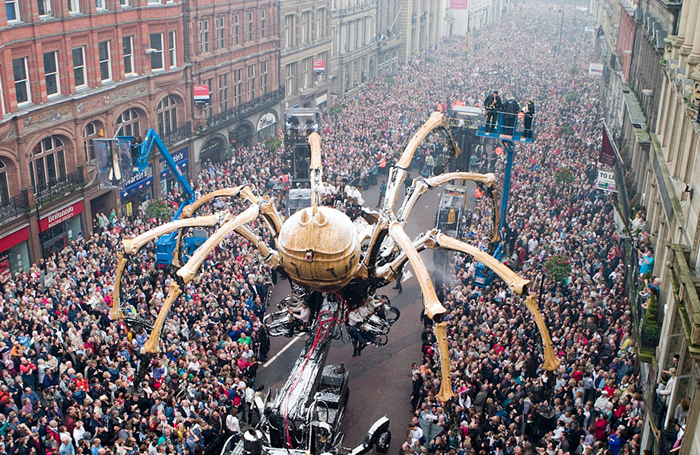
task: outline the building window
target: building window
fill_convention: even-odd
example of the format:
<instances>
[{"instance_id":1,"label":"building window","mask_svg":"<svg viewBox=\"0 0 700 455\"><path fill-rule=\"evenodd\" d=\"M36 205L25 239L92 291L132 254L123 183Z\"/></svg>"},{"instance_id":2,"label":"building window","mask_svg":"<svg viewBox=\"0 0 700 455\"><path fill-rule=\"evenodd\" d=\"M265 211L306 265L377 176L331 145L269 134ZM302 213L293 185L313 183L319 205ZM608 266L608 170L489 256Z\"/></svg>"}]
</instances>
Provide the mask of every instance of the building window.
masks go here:
<instances>
[{"instance_id":1,"label":"building window","mask_svg":"<svg viewBox=\"0 0 700 455\"><path fill-rule=\"evenodd\" d=\"M140 115L136 109L131 108L123 112L117 119L117 131L115 136L140 136L141 131L140 128Z\"/></svg>"},{"instance_id":2,"label":"building window","mask_svg":"<svg viewBox=\"0 0 700 455\"><path fill-rule=\"evenodd\" d=\"M110 41L103 41L98 43L99 64L100 70L100 77L103 82L112 80L111 58L110 53Z\"/></svg>"},{"instance_id":3,"label":"building window","mask_svg":"<svg viewBox=\"0 0 700 455\"><path fill-rule=\"evenodd\" d=\"M17 103L19 105L31 102L31 97L30 86L28 76L28 59L26 58L21 58L13 59L13 70Z\"/></svg>"},{"instance_id":4,"label":"building window","mask_svg":"<svg viewBox=\"0 0 700 455\"><path fill-rule=\"evenodd\" d=\"M261 95L263 95L267 94L268 90L268 63L269 62L265 61L261 63L260 68L261 77L260 82L260 87Z\"/></svg>"},{"instance_id":5,"label":"building window","mask_svg":"<svg viewBox=\"0 0 700 455\"><path fill-rule=\"evenodd\" d=\"M105 9L105 7L104 0L95 0L95 6L97 10L101 10Z\"/></svg>"},{"instance_id":6,"label":"building window","mask_svg":"<svg viewBox=\"0 0 700 455\"><path fill-rule=\"evenodd\" d=\"M86 162L92 161L95 159L94 148L94 144L93 139L99 136L100 129L95 122L89 122L83 130L84 146L85 158Z\"/></svg>"},{"instance_id":7,"label":"building window","mask_svg":"<svg viewBox=\"0 0 700 455\"><path fill-rule=\"evenodd\" d=\"M302 61L302 79L303 89L306 89L308 87L309 83L308 84L309 79L310 65L311 58L307 58Z\"/></svg>"},{"instance_id":8,"label":"building window","mask_svg":"<svg viewBox=\"0 0 700 455\"><path fill-rule=\"evenodd\" d=\"M200 45L200 53L209 53L209 19L204 19L199 21Z\"/></svg>"},{"instance_id":9,"label":"building window","mask_svg":"<svg viewBox=\"0 0 700 455\"><path fill-rule=\"evenodd\" d=\"M218 49L225 49L225 23L224 16L219 16L215 19L216 33L216 45Z\"/></svg>"},{"instance_id":10,"label":"building window","mask_svg":"<svg viewBox=\"0 0 700 455\"><path fill-rule=\"evenodd\" d=\"M303 45L308 44L309 40L310 18L311 12L303 12L301 20L301 44Z\"/></svg>"},{"instance_id":11,"label":"building window","mask_svg":"<svg viewBox=\"0 0 700 455\"><path fill-rule=\"evenodd\" d=\"M57 181L58 179L67 176L65 159L64 144L62 140L56 136L46 137L36 145L29 157L35 159L29 163L31 182L35 190L39 190L48 183Z\"/></svg>"},{"instance_id":12,"label":"building window","mask_svg":"<svg viewBox=\"0 0 700 455\"><path fill-rule=\"evenodd\" d=\"M50 16L51 14L51 4L50 0L37 0L37 4L39 16Z\"/></svg>"},{"instance_id":13,"label":"building window","mask_svg":"<svg viewBox=\"0 0 700 455\"><path fill-rule=\"evenodd\" d=\"M262 39L266 37L266 10L261 8L260 13L260 38Z\"/></svg>"},{"instance_id":14,"label":"building window","mask_svg":"<svg viewBox=\"0 0 700 455\"><path fill-rule=\"evenodd\" d=\"M285 48L290 49L294 46L293 41L293 29L294 15L286 15L285 18L285 27L284 31L285 35Z\"/></svg>"},{"instance_id":15,"label":"building window","mask_svg":"<svg viewBox=\"0 0 700 455\"><path fill-rule=\"evenodd\" d=\"M228 110L228 77L227 79L228 74L223 74L218 77L219 101L219 112L223 112Z\"/></svg>"},{"instance_id":16,"label":"building window","mask_svg":"<svg viewBox=\"0 0 700 455\"><path fill-rule=\"evenodd\" d=\"M238 69L233 71L234 85L234 102L237 107L242 103L242 70Z\"/></svg>"},{"instance_id":17,"label":"building window","mask_svg":"<svg viewBox=\"0 0 700 455\"><path fill-rule=\"evenodd\" d=\"M163 33L150 33L150 49L148 49L148 53L150 53L151 67L151 71L158 71L164 69L163 55Z\"/></svg>"},{"instance_id":18,"label":"building window","mask_svg":"<svg viewBox=\"0 0 700 455\"><path fill-rule=\"evenodd\" d=\"M78 88L85 87L86 85L85 53L84 47L80 46L72 49L72 56L74 72L74 79L75 87Z\"/></svg>"},{"instance_id":19,"label":"building window","mask_svg":"<svg viewBox=\"0 0 700 455\"><path fill-rule=\"evenodd\" d=\"M177 67L176 43L176 31L170 31L168 35L169 62L169 68L173 68Z\"/></svg>"},{"instance_id":20,"label":"building window","mask_svg":"<svg viewBox=\"0 0 700 455\"><path fill-rule=\"evenodd\" d=\"M45 79L47 96L56 95L60 93L60 82L58 60L58 52L50 52L43 55Z\"/></svg>"},{"instance_id":21,"label":"building window","mask_svg":"<svg viewBox=\"0 0 700 455\"><path fill-rule=\"evenodd\" d=\"M234 14L232 18L232 36L231 38L232 46L236 46L240 44L240 19L239 14Z\"/></svg>"},{"instance_id":22,"label":"building window","mask_svg":"<svg viewBox=\"0 0 700 455\"><path fill-rule=\"evenodd\" d=\"M210 119L213 115L213 100L211 100L211 99L213 95L212 89L213 85L213 79L208 79L204 85L208 86L208 91L210 95L210 101L209 103L205 105L205 117Z\"/></svg>"},{"instance_id":23,"label":"building window","mask_svg":"<svg viewBox=\"0 0 700 455\"><path fill-rule=\"evenodd\" d=\"M160 0L148 0L148 4L151 5L159 4L161 3Z\"/></svg>"},{"instance_id":24,"label":"building window","mask_svg":"<svg viewBox=\"0 0 700 455\"><path fill-rule=\"evenodd\" d=\"M320 40L325 38L326 16L326 10L322 8L317 10L317 16L316 39Z\"/></svg>"},{"instance_id":25,"label":"building window","mask_svg":"<svg viewBox=\"0 0 700 455\"><path fill-rule=\"evenodd\" d=\"M133 36L123 36L122 39L123 49L123 53L124 71L126 75L135 74L134 64L133 47Z\"/></svg>"},{"instance_id":26,"label":"building window","mask_svg":"<svg viewBox=\"0 0 700 455\"><path fill-rule=\"evenodd\" d=\"M120 5L123 7L129 7L129 0L119 0Z\"/></svg>"},{"instance_id":27,"label":"building window","mask_svg":"<svg viewBox=\"0 0 700 455\"><path fill-rule=\"evenodd\" d=\"M13 22L21 20L19 11L18 0L5 0L6 14L8 22Z\"/></svg>"},{"instance_id":28,"label":"building window","mask_svg":"<svg viewBox=\"0 0 700 455\"><path fill-rule=\"evenodd\" d=\"M287 95L293 95L296 91L294 86L295 84L295 77L294 72L295 74L294 64L289 64L286 68L286 79Z\"/></svg>"},{"instance_id":29,"label":"building window","mask_svg":"<svg viewBox=\"0 0 700 455\"><path fill-rule=\"evenodd\" d=\"M247 37L246 38L247 42L252 42L253 40L253 12L254 11L250 10L247 13L247 18L246 33Z\"/></svg>"},{"instance_id":30,"label":"building window","mask_svg":"<svg viewBox=\"0 0 700 455\"><path fill-rule=\"evenodd\" d=\"M177 104L176 99L172 96L167 96L157 105L158 119L158 128L159 134L163 136L168 134L177 128Z\"/></svg>"},{"instance_id":31,"label":"building window","mask_svg":"<svg viewBox=\"0 0 700 455\"><path fill-rule=\"evenodd\" d=\"M2 83L2 79L0 77L0 115L3 116L6 114L4 96ZM0 68L0 73L2 70L2 68ZM0 119L2 118L1 116Z\"/></svg>"},{"instance_id":32,"label":"building window","mask_svg":"<svg viewBox=\"0 0 700 455\"><path fill-rule=\"evenodd\" d=\"M67 2L69 13L73 14L80 13L80 4L79 0L67 0Z\"/></svg>"},{"instance_id":33,"label":"building window","mask_svg":"<svg viewBox=\"0 0 700 455\"><path fill-rule=\"evenodd\" d=\"M255 65L248 67L248 101L252 100L256 97L255 88L256 87L255 80Z\"/></svg>"},{"instance_id":34,"label":"building window","mask_svg":"<svg viewBox=\"0 0 700 455\"><path fill-rule=\"evenodd\" d=\"M0 159L0 204L7 204L10 198L9 195L9 188L7 176L7 168L4 162Z\"/></svg>"}]
</instances>

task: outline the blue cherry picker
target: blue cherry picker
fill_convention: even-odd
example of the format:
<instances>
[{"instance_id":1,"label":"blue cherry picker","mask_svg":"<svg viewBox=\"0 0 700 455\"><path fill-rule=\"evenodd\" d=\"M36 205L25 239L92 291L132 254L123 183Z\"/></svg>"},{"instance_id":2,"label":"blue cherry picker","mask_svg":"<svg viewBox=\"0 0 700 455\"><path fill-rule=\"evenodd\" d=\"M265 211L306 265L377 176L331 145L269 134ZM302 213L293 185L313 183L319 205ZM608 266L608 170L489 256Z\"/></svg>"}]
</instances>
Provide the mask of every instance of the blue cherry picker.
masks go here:
<instances>
[{"instance_id":1,"label":"blue cherry picker","mask_svg":"<svg viewBox=\"0 0 700 455\"><path fill-rule=\"evenodd\" d=\"M181 186L185 194L185 199L180 205L173 217L173 222L179 218L184 207L195 201L195 193L160 137L154 129L148 129L145 138L141 142L134 136L117 136L111 139L94 139L95 149L98 159L98 170L103 176L103 180L108 182L106 187L117 188L123 187L131 173L127 166L133 166L133 172L143 172L148 170L148 159L154 147L162 155L167 167ZM161 236L156 241L156 253L157 263L161 265L171 265L177 241L177 231ZM194 229L194 236L183 238L184 258L188 257L206 241L206 231L199 229Z\"/></svg>"},{"instance_id":2,"label":"blue cherry picker","mask_svg":"<svg viewBox=\"0 0 700 455\"><path fill-rule=\"evenodd\" d=\"M514 143L531 143L534 138L534 113L521 115L516 111L520 110L515 108L515 112L498 111L496 124L488 123L489 116L482 116L477 129L476 136L500 140L506 155L506 165L502 198L500 208L494 207L494 210L500 210L499 226L493 226L502 234L506 225L506 220L511 181L511 177L514 154ZM474 280L474 284L481 287L485 287L491 283L495 274L481 262L477 262ZM491 244L489 253L501 262L505 259L506 247L501 234L501 240Z\"/></svg>"}]
</instances>

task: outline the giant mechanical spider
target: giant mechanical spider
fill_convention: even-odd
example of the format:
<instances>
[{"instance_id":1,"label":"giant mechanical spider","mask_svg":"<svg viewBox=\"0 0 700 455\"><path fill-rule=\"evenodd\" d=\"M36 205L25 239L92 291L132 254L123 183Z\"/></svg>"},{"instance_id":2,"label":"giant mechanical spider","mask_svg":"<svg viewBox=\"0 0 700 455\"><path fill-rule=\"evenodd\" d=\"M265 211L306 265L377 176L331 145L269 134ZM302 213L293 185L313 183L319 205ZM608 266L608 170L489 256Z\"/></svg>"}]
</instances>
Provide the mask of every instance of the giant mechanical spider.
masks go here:
<instances>
[{"instance_id":1,"label":"giant mechanical spider","mask_svg":"<svg viewBox=\"0 0 700 455\"><path fill-rule=\"evenodd\" d=\"M123 253L119 252L111 315L114 321L127 318L120 306L120 282L128 259L153 240L167 233L178 231L178 244L174 252L173 265L177 270L164 303L160 309L142 353L144 357L134 382L137 388L145 376L149 359L158 352L161 333L172 305L185 286L193 281L202 263L229 234L235 232L254 244L268 265L287 274L291 282L305 289L305 297L312 302L332 301L353 306L378 289L396 280L406 263L411 263L422 292L426 315L434 322L433 329L438 342L442 381L437 399L446 403L454 396L451 384L446 324L443 320L446 310L439 300L427 269L418 252L427 249L443 248L468 254L489 267L506 282L512 292L526 296L525 304L535 320L543 340L545 370L554 371L558 365L544 320L538 310L535 293L527 295L530 281L522 278L493 257L477 248L432 229L412 241L403 229L417 201L426 191L451 181L469 180L477 182L494 201L493 241L499 241L496 205L498 201L495 175L455 172L415 179L398 211L394 211L398 193L406 177L406 170L421 142L434 130L444 132L454 160L460 153L443 114L435 112L413 136L399 160L391 169L383 206L377 210L363 207L359 218L353 222L345 213L333 208L319 205L318 196L322 182L321 137L313 132L308 138L311 150L310 174L312 205L295 213L286 220L277 212L273 198L262 198L250 186L223 189L207 194L185 208L179 220L164 224L134 238L123 240ZM226 212L205 216L194 216L200 207L221 197L243 199L251 202L247 209L236 215ZM217 226L217 230L184 262L181 237L188 228ZM247 225L259 216L263 218L274 236L274 248L267 245Z\"/></svg>"}]
</instances>

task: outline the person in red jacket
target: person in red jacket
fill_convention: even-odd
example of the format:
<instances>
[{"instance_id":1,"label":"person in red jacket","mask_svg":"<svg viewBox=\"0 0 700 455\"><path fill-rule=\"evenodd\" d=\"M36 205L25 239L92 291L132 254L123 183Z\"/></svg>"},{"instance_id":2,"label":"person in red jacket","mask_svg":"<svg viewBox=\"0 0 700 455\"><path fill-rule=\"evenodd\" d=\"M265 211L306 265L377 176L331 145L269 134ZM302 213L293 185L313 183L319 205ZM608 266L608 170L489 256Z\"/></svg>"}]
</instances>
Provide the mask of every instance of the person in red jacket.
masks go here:
<instances>
[{"instance_id":1,"label":"person in red jacket","mask_svg":"<svg viewBox=\"0 0 700 455\"><path fill-rule=\"evenodd\" d=\"M607 437L607 432L608 422L605 418L605 414L601 414L596 420L594 426L595 424L595 430L594 435L597 441L605 441Z\"/></svg>"}]
</instances>

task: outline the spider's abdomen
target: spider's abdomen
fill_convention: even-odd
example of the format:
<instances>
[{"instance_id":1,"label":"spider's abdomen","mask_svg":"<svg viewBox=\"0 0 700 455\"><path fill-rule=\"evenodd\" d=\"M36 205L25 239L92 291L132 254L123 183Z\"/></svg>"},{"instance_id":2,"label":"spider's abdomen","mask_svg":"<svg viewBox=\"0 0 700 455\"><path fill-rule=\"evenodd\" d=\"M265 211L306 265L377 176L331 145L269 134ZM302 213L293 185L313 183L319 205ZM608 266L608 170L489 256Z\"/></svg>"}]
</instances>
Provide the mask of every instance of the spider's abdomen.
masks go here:
<instances>
[{"instance_id":1,"label":"spider's abdomen","mask_svg":"<svg viewBox=\"0 0 700 455\"><path fill-rule=\"evenodd\" d=\"M360 258L359 244L355 228L351 220L344 213L329 207L318 207L315 215L312 208L306 208L295 213L282 225L277 244L281 265L293 281L310 290L322 292L331 292L342 288L351 280L357 268Z\"/></svg>"}]
</instances>

